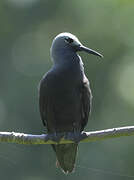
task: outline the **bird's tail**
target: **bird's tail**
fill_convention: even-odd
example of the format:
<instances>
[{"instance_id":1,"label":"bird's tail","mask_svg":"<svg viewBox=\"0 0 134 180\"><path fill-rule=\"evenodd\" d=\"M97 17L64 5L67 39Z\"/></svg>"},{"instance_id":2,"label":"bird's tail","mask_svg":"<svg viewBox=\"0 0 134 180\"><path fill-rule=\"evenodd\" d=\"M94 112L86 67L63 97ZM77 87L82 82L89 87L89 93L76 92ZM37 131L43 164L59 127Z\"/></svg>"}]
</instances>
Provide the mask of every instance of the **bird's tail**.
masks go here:
<instances>
[{"instance_id":1,"label":"bird's tail","mask_svg":"<svg viewBox=\"0 0 134 180\"><path fill-rule=\"evenodd\" d=\"M67 174L72 172L74 169L76 157L77 154L78 144L73 144L74 143L70 144L66 144L52 145L55 152L56 152L57 162L56 161L56 166L61 168L63 171L63 172Z\"/></svg>"}]
</instances>

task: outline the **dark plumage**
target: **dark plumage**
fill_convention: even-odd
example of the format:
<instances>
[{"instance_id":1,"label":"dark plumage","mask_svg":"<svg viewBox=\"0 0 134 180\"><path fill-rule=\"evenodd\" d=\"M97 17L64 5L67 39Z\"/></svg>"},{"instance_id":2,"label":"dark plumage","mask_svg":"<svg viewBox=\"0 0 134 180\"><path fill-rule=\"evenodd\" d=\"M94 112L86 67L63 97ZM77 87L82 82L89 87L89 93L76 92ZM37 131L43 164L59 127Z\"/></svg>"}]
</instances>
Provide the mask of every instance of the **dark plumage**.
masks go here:
<instances>
[{"instance_id":1,"label":"dark plumage","mask_svg":"<svg viewBox=\"0 0 134 180\"><path fill-rule=\"evenodd\" d=\"M94 51L83 46L75 36L69 33L61 33L54 39L52 44L51 51L51 56L53 60L54 64L52 68L45 75L40 82L39 91L39 105L41 118L43 122L44 126L46 126L48 133L65 132L79 132L83 131L87 123L91 107L91 101L92 97L89 82L85 75L82 61L80 57L77 53L77 51L84 51L100 56L102 55ZM58 145L52 145L57 157L57 166L60 166L62 170L66 173L72 172L74 168L76 157L78 144L60 144Z\"/></svg>"}]
</instances>

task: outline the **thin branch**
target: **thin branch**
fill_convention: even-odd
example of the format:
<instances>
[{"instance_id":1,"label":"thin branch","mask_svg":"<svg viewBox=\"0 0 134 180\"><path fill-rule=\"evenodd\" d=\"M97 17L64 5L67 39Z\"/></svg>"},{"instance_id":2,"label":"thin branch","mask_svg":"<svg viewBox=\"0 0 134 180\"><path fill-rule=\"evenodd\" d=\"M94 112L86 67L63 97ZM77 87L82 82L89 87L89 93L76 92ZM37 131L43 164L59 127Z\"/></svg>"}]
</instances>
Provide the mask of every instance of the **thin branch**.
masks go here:
<instances>
[{"instance_id":1,"label":"thin branch","mask_svg":"<svg viewBox=\"0 0 134 180\"><path fill-rule=\"evenodd\" d=\"M134 135L134 126L129 126L125 127L121 127L117 128L109 129L104 130L87 132L77 133L66 133L48 134L36 135L20 133L12 132L0 132L0 142L4 142L22 144L62 144L80 142L88 142L102 140L124 136L130 136Z\"/></svg>"}]
</instances>

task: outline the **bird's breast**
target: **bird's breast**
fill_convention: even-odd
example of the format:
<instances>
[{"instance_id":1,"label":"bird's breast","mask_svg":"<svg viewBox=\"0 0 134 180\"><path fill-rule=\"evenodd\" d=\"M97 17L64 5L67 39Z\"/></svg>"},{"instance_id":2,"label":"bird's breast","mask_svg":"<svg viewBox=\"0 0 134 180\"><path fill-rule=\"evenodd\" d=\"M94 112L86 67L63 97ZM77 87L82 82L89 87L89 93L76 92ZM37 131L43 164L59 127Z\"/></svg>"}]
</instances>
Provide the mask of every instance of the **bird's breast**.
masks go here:
<instances>
[{"instance_id":1,"label":"bird's breast","mask_svg":"<svg viewBox=\"0 0 134 180\"><path fill-rule=\"evenodd\" d=\"M72 90L78 86L79 86L82 81L83 77L82 72L79 70L81 69L77 69L72 67L73 68L67 69L68 68L59 70L56 72L54 72L53 79L51 83L50 82L51 86L53 86L54 89L60 91L60 92L63 91L65 92L66 91Z\"/></svg>"}]
</instances>

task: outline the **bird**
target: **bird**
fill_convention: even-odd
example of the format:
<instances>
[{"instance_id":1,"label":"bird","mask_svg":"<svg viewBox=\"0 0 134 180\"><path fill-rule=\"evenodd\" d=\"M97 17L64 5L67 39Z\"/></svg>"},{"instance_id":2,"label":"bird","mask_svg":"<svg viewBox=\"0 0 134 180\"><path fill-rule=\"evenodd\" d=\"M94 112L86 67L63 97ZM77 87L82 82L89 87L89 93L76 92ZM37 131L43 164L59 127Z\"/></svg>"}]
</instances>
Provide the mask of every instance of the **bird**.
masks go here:
<instances>
[{"instance_id":1,"label":"bird","mask_svg":"<svg viewBox=\"0 0 134 180\"><path fill-rule=\"evenodd\" d=\"M40 114L43 124L46 128L48 134L53 134L67 132L71 132L73 133L78 132L82 132L87 124L89 116L91 111L92 99L92 95L90 85L88 79L85 74L84 71L83 61L77 52L83 51L100 57L104 57L101 54L83 45L76 36L68 32L64 32L59 34L53 39L52 44L50 50L50 54L53 64L51 68L43 77L40 81L39 86L39 106ZM71 144L53 144L52 147L56 154L57 162L56 160L57 167L60 167L62 171L66 174L74 172L75 166L76 157L78 148L78 143L73 143Z\"/></svg>"}]
</instances>

